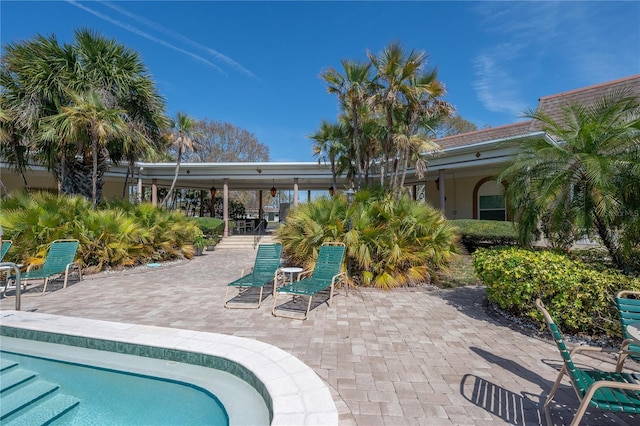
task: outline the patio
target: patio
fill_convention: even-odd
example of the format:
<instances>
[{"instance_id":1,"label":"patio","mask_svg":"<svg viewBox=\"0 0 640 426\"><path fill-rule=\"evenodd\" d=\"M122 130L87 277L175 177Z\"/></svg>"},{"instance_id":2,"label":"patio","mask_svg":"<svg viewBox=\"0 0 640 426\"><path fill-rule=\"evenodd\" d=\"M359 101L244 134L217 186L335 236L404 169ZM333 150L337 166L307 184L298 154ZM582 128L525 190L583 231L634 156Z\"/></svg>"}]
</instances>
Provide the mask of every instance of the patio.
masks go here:
<instances>
[{"instance_id":1,"label":"patio","mask_svg":"<svg viewBox=\"0 0 640 426\"><path fill-rule=\"evenodd\" d=\"M484 289L475 287L447 290L416 288L387 292L370 289L337 292L332 308L322 304L312 310L308 321L278 319L271 315L271 296L259 310L230 310L222 307L227 283L238 277L242 268L253 265L254 250L227 249L214 251L188 261L166 264L158 268L139 268L129 271L87 275L83 281L41 297L22 297L22 310L87 318L212 332L251 338L274 345L294 355L307 364L328 384L337 407L341 425L386 425L423 424L428 425L542 424L544 416L539 409L560 368L559 352L552 343L522 334L488 316L483 309ZM579 402L568 383L564 383L551 410L555 424L568 424ZM583 424L638 424L634 417L591 410L584 418ZM594 367L613 370L614 364L607 358L596 360L579 357ZM14 309L14 297L0 300L0 310Z\"/></svg>"}]
</instances>

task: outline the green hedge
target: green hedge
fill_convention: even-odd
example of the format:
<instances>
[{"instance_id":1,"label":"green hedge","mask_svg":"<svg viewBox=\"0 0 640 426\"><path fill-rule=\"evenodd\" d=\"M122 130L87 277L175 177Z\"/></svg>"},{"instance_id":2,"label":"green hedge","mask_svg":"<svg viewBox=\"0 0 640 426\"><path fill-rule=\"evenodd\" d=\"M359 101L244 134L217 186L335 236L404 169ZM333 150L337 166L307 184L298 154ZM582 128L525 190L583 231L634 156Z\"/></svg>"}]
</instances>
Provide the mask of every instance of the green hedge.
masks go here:
<instances>
[{"instance_id":1,"label":"green hedge","mask_svg":"<svg viewBox=\"0 0 640 426\"><path fill-rule=\"evenodd\" d=\"M512 222L468 219L450 220L450 222L459 229L460 237L460 241L464 246L468 252L472 253L479 247L518 245L518 237L516 227Z\"/></svg>"},{"instance_id":2,"label":"green hedge","mask_svg":"<svg viewBox=\"0 0 640 426\"><path fill-rule=\"evenodd\" d=\"M194 219L205 236L210 238L215 237L222 234L224 230L224 222L222 219L206 217L198 217Z\"/></svg>"},{"instance_id":3,"label":"green hedge","mask_svg":"<svg viewBox=\"0 0 640 426\"><path fill-rule=\"evenodd\" d=\"M617 292L624 289L633 290L640 290L640 279L633 279L615 270L603 268L599 270L583 262L570 259L566 254L545 250L529 250L512 247L495 249L478 249L473 255L473 265L478 276L486 286L488 298L513 315L530 317L542 324L542 318L535 307L535 299L540 297L561 329L566 332L620 337L621 333L614 298Z\"/></svg>"}]
</instances>

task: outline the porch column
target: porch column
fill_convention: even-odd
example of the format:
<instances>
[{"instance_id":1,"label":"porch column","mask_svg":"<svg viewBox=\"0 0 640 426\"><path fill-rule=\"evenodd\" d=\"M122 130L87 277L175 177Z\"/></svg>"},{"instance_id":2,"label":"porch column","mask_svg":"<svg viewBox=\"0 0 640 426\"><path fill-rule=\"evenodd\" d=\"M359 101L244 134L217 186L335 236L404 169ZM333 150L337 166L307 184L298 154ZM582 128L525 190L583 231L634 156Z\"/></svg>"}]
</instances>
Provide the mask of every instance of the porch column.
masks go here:
<instances>
[{"instance_id":1,"label":"porch column","mask_svg":"<svg viewBox=\"0 0 640 426\"><path fill-rule=\"evenodd\" d=\"M442 169L440 170L439 171L439 195L440 209L444 214L445 210L445 183L444 170Z\"/></svg>"},{"instance_id":2,"label":"porch column","mask_svg":"<svg viewBox=\"0 0 640 426\"><path fill-rule=\"evenodd\" d=\"M311 201L311 192L310 188L307 192L307 203L310 203Z\"/></svg>"},{"instance_id":3,"label":"porch column","mask_svg":"<svg viewBox=\"0 0 640 426\"><path fill-rule=\"evenodd\" d=\"M294 201L293 199L294 206L297 206L298 204L298 178L294 178Z\"/></svg>"},{"instance_id":4,"label":"porch column","mask_svg":"<svg viewBox=\"0 0 640 426\"><path fill-rule=\"evenodd\" d=\"M229 227L228 196L228 178L223 179L223 214L224 228L223 237L229 237Z\"/></svg>"},{"instance_id":5,"label":"porch column","mask_svg":"<svg viewBox=\"0 0 640 426\"><path fill-rule=\"evenodd\" d=\"M152 179L151 194L151 202L154 207L157 207L158 203L157 183L157 179Z\"/></svg>"},{"instance_id":6,"label":"porch column","mask_svg":"<svg viewBox=\"0 0 640 426\"><path fill-rule=\"evenodd\" d=\"M142 201L143 186L142 185L142 179L139 173L137 183L137 189L136 200L139 205Z\"/></svg>"},{"instance_id":7,"label":"porch column","mask_svg":"<svg viewBox=\"0 0 640 426\"><path fill-rule=\"evenodd\" d=\"M258 192L259 203L258 216L258 220L260 221L262 220L264 216L263 205L263 192L264 191L260 190Z\"/></svg>"}]
</instances>

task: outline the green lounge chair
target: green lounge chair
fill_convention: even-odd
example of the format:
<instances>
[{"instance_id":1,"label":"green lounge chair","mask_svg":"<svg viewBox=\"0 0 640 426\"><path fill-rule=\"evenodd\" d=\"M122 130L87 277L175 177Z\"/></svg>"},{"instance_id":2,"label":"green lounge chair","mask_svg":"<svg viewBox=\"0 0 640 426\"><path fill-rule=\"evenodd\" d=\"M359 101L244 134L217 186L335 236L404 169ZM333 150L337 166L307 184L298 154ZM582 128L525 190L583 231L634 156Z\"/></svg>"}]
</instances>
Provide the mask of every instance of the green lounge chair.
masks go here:
<instances>
[{"instance_id":1,"label":"green lounge chair","mask_svg":"<svg viewBox=\"0 0 640 426\"><path fill-rule=\"evenodd\" d=\"M346 272L341 272L342 265L345 254L345 247L343 243L324 243L321 247L313 271L307 271L301 272L298 276L298 281L276 289L272 312L274 316L304 320L308 317L311 306L312 298L315 294L330 287L330 293L328 302L331 306L335 284L346 277ZM309 300L304 317L293 316L280 309L281 313L277 308L277 295L281 293L296 296L308 296ZM310 274L310 277L302 278Z\"/></svg>"},{"instance_id":2,"label":"green lounge chair","mask_svg":"<svg viewBox=\"0 0 640 426\"><path fill-rule=\"evenodd\" d=\"M622 354L621 359L623 363L625 358L630 355L633 360L640 362L640 344L630 336L627 330L627 325L634 322L640 322L640 291L634 291L622 290L616 296L616 303L621 324L624 340L622 344ZM632 298L628 297L630 296L635 296Z\"/></svg>"},{"instance_id":3,"label":"green lounge chair","mask_svg":"<svg viewBox=\"0 0 640 426\"><path fill-rule=\"evenodd\" d=\"M66 288L69 274L73 269L77 270L80 281L82 278L82 273L80 265L74 261L79 244L79 241L74 239L64 239L62 240L56 240L51 243L48 251L43 263L33 264L29 265L25 273L21 274L21 283L25 285L25 281L36 280L43 280L43 282L32 285L31 288L44 285L42 292L39 294L44 294L50 279L64 274L64 281L63 288ZM15 277L10 277L3 291L4 294L9 288L15 288L15 283L12 287L8 284L12 281L15 281Z\"/></svg>"},{"instance_id":4,"label":"green lounge chair","mask_svg":"<svg viewBox=\"0 0 640 426\"><path fill-rule=\"evenodd\" d=\"M253 268L252 267L250 274L243 270L239 279L228 284L224 300L224 306L228 308L249 309L253 308L257 309L261 305L264 286L273 280L275 287L276 278L280 264L280 259L282 248L282 244L259 244ZM257 305L241 303L235 303L229 304L228 295L230 287L238 287L238 296L250 288L261 288Z\"/></svg>"},{"instance_id":5,"label":"green lounge chair","mask_svg":"<svg viewBox=\"0 0 640 426\"><path fill-rule=\"evenodd\" d=\"M0 250L0 262L3 261L5 255L9 249L12 244L12 241L10 240L3 240L2 243Z\"/></svg>"},{"instance_id":6,"label":"green lounge chair","mask_svg":"<svg viewBox=\"0 0 640 426\"><path fill-rule=\"evenodd\" d=\"M536 299L536 306L541 311L563 359L563 365L548 397L544 405L545 416L548 424L553 425L549 412L549 406L566 372L569 377L572 385L581 403L570 425L578 425L584 414L589 406L615 412L640 413L640 378L630 374L619 372L611 372L577 368L570 357L578 352L618 352L595 347L577 346L571 352L567 349L561 333L540 299Z\"/></svg>"}]
</instances>

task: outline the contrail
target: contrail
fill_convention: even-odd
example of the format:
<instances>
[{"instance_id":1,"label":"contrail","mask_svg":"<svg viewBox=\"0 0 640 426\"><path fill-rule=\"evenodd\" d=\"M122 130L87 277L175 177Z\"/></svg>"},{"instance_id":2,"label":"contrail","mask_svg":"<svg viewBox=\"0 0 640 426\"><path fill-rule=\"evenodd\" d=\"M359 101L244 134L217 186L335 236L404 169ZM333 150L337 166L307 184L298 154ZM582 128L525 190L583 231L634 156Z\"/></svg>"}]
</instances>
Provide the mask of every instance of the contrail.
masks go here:
<instances>
[{"instance_id":1,"label":"contrail","mask_svg":"<svg viewBox=\"0 0 640 426\"><path fill-rule=\"evenodd\" d=\"M185 50L159 39L136 28L130 25L111 18L108 16L87 7L78 3L74 0L65 0L66 2L98 17L131 32L145 38L182 53L215 69L224 75L228 75L219 66L200 56Z\"/></svg>"},{"instance_id":2,"label":"contrail","mask_svg":"<svg viewBox=\"0 0 640 426\"><path fill-rule=\"evenodd\" d=\"M213 49L203 45L171 29L164 27L157 23L140 16L132 13L108 1L98 0L98 2L116 11L165 34L180 40L185 43L208 53L217 59L229 65L248 76L255 79L259 79L257 76L237 62L225 55Z\"/></svg>"}]
</instances>

